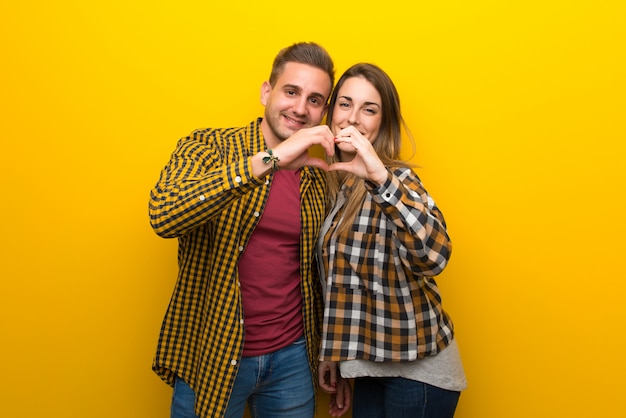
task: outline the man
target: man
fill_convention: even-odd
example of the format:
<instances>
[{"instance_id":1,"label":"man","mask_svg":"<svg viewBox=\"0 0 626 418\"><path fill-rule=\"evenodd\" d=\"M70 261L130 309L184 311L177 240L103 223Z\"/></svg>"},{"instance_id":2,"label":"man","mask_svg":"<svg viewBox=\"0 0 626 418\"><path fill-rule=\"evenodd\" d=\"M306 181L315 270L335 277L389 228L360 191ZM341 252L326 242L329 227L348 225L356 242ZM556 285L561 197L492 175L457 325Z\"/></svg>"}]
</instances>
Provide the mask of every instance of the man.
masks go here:
<instances>
[{"instance_id":1,"label":"man","mask_svg":"<svg viewBox=\"0 0 626 418\"><path fill-rule=\"evenodd\" d=\"M264 116L241 128L198 130L180 140L151 194L149 209L151 225L159 237L178 238L179 273L172 297L163 322L153 369L164 381L173 386L172 417L242 417L247 402L254 417L314 417L314 379L316 375L322 303L319 281L312 259L319 229L324 218L325 161L309 155L308 149L318 144L331 156L334 152L333 135L328 127L319 125L325 114L334 79L334 65L327 52L315 43L297 43L280 51L274 61L270 79L261 85L261 102L265 107Z\"/></svg>"}]
</instances>

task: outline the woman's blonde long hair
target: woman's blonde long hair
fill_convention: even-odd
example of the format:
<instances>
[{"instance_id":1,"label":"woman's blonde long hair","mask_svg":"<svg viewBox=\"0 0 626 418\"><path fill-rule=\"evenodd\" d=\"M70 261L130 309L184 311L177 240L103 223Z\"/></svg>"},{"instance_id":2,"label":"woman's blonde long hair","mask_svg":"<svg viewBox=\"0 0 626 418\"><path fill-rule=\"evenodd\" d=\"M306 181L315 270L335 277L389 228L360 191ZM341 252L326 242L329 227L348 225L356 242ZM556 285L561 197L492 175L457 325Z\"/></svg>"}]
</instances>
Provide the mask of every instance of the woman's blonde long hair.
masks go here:
<instances>
[{"instance_id":1,"label":"woman's blonde long hair","mask_svg":"<svg viewBox=\"0 0 626 418\"><path fill-rule=\"evenodd\" d=\"M355 77L360 77L370 82L381 96L381 107L382 111L381 124L378 134L372 144L374 149L385 166L392 169L401 166L410 166L407 162L400 159L402 128L412 140L410 132L401 115L399 95L394 84L387 74L379 67L370 63L358 63L346 70L337 82L330 99L326 125L332 126L334 110L339 91L346 80ZM333 207L342 184L353 184L344 213L340 229L344 229L353 224L355 218L365 198L367 192L363 180L349 173L338 171L330 171L328 175L328 183L327 206L329 210ZM329 158L329 163L338 162L339 154L337 148L335 155Z\"/></svg>"}]
</instances>

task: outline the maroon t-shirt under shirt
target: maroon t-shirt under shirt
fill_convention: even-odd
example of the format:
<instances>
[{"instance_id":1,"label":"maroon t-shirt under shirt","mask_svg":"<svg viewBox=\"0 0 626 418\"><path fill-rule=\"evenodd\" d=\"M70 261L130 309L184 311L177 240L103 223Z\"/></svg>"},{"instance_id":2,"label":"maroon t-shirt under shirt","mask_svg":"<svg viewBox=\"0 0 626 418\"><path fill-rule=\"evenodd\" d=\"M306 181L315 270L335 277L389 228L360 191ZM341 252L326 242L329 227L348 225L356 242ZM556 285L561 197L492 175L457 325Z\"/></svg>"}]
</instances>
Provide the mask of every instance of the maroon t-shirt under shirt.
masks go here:
<instances>
[{"instance_id":1,"label":"maroon t-shirt under shirt","mask_svg":"<svg viewBox=\"0 0 626 418\"><path fill-rule=\"evenodd\" d=\"M238 265L243 302L245 335L243 356L256 356L270 353L290 345L304 333L301 312L302 301L300 285L300 268L299 255L301 228L300 213L300 171L285 170L275 173L264 212L251 237Z\"/></svg>"}]
</instances>

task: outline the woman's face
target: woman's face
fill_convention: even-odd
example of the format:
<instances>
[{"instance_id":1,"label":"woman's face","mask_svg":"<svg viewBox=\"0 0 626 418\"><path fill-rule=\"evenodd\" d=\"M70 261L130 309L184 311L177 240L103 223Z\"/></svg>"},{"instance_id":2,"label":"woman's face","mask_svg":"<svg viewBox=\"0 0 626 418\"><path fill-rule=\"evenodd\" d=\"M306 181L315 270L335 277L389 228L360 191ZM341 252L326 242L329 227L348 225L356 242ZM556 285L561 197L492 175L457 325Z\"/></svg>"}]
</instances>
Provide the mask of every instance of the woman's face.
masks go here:
<instances>
[{"instance_id":1,"label":"woman's face","mask_svg":"<svg viewBox=\"0 0 626 418\"><path fill-rule=\"evenodd\" d=\"M352 125L366 138L372 143L376 138L380 128L382 117L382 109L381 96L373 85L363 77L353 77L346 80L340 88L337 97L334 107L331 128L332 133L337 135L341 129L345 128ZM353 153L354 149L350 144L342 143L337 145L342 153Z\"/></svg>"}]
</instances>

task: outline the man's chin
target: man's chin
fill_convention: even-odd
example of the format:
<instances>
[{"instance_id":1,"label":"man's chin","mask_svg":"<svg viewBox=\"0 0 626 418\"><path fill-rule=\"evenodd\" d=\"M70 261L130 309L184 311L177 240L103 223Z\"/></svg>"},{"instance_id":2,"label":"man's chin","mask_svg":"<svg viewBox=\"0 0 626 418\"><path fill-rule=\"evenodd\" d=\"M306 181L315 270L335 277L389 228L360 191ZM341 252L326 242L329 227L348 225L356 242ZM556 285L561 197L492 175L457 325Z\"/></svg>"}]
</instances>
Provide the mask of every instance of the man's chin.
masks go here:
<instances>
[{"instance_id":1,"label":"man's chin","mask_svg":"<svg viewBox=\"0 0 626 418\"><path fill-rule=\"evenodd\" d=\"M279 135L277 135L280 140L283 141L287 139L297 132L303 128L288 128L284 128L280 130L281 131L276 133Z\"/></svg>"}]
</instances>

